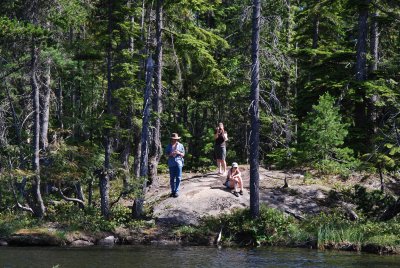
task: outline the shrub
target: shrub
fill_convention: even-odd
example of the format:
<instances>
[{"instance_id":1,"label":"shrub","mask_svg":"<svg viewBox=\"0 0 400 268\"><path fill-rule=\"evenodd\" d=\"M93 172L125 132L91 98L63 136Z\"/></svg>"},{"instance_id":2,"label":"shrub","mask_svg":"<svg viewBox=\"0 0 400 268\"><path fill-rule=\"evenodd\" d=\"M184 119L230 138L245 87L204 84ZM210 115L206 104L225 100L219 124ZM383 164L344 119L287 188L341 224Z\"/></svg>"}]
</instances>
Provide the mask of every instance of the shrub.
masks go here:
<instances>
[{"instance_id":1,"label":"shrub","mask_svg":"<svg viewBox=\"0 0 400 268\"><path fill-rule=\"evenodd\" d=\"M78 208L75 204L68 202L61 202L60 204L48 206L47 215L47 221L57 222L64 226L67 230L82 230L95 232L100 231L113 231L117 224L113 221L108 221L103 218L98 209L91 207L87 207L83 210Z\"/></svg>"},{"instance_id":2,"label":"shrub","mask_svg":"<svg viewBox=\"0 0 400 268\"><path fill-rule=\"evenodd\" d=\"M269 208L265 206L260 206L260 217L256 219L252 219L248 209L234 211L232 214L224 214L217 218L209 218L205 220L205 224L214 232L218 232L221 227L223 234L223 239L228 241L233 240L243 245L258 244L275 245L289 243L291 242L291 237L297 236L289 232L298 232L298 229L294 226L295 222L293 218L288 217L278 210Z\"/></svg>"},{"instance_id":3,"label":"shrub","mask_svg":"<svg viewBox=\"0 0 400 268\"><path fill-rule=\"evenodd\" d=\"M113 207L111 212L112 216L112 218L111 220L117 225L125 225L130 222L130 221L132 217L132 212L129 208L119 204L114 207Z\"/></svg>"},{"instance_id":4,"label":"shrub","mask_svg":"<svg viewBox=\"0 0 400 268\"><path fill-rule=\"evenodd\" d=\"M20 229L25 228L34 227L38 225L39 223L36 219L31 217L31 215L30 215L25 212L11 212L5 211L7 212L1 212L0 215L0 236L7 236Z\"/></svg>"}]
</instances>

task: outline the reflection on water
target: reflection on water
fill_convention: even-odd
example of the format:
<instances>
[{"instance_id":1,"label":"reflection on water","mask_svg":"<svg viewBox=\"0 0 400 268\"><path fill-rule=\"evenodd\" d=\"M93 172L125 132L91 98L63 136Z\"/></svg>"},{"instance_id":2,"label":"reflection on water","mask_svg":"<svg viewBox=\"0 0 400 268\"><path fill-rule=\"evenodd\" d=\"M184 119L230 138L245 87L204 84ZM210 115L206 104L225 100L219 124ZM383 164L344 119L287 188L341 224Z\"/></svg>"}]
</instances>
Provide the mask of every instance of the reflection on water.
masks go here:
<instances>
[{"instance_id":1,"label":"reflection on water","mask_svg":"<svg viewBox=\"0 0 400 268\"><path fill-rule=\"evenodd\" d=\"M93 247L87 248L18 248L6 247L0 248L0 268L38 267L42 268L47 267L51 268L57 265L61 268L71 267L76 268L80 267L84 268L115 267L121 268L130 267L148 267L152 268L163 267L220 267L239 268L272 267L378 267L400 267L400 256L381 256L370 254L361 254L333 251L321 251L301 249L273 248L244 249L240 248L226 248L219 249L212 247L189 247L145 246L120 246L112 248Z\"/></svg>"}]
</instances>

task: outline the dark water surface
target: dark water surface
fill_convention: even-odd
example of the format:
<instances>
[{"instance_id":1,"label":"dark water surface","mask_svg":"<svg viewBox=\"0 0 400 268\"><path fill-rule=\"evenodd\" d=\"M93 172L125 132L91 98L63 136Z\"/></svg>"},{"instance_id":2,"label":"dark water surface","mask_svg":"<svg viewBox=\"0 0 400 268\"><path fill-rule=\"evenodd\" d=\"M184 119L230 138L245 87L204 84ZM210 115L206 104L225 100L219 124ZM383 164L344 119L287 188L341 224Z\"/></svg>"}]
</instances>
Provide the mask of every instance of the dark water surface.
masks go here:
<instances>
[{"instance_id":1,"label":"dark water surface","mask_svg":"<svg viewBox=\"0 0 400 268\"><path fill-rule=\"evenodd\" d=\"M192 247L146 246L120 246L111 248L98 247L82 248L38 248L4 247L0 248L0 268L35 267L45 268L49 267L70 268L84 267L82 268L115 267L121 268L130 267L147 267L151 268L164 267L228 267L232 268L283 267L400 267L400 256L380 256L372 254L362 254L333 251L320 251L303 249L269 248L246 249L238 248Z\"/></svg>"}]
</instances>

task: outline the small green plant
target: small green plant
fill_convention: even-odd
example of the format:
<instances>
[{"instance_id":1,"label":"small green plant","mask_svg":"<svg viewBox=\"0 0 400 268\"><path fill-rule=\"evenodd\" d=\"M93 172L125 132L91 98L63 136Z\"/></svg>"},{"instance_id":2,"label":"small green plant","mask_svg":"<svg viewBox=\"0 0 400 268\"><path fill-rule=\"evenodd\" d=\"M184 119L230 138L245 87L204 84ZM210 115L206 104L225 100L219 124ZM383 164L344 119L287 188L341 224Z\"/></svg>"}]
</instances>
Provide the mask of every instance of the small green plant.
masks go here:
<instances>
[{"instance_id":1,"label":"small green plant","mask_svg":"<svg viewBox=\"0 0 400 268\"><path fill-rule=\"evenodd\" d=\"M266 164L271 164L271 163L275 164L278 169L283 169L295 167L298 163L296 148L281 148L273 150L271 153L267 154Z\"/></svg>"},{"instance_id":2,"label":"small green plant","mask_svg":"<svg viewBox=\"0 0 400 268\"><path fill-rule=\"evenodd\" d=\"M197 233L199 229L192 226L191 226L183 225L185 226L181 226L174 230L174 235L178 237L187 236L193 235L193 234Z\"/></svg>"},{"instance_id":3,"label":"small green plant","mask_svg":"<svg viewBox=\"0 0 400 268\"><path fill-rule=\"evenodd\" d=\"M114 207L113 207L111 212L112 214L112 221L116 223L118 225L124 225L128 223L131 219L132 215L132 210L127 207L119 204Z\"/></svg>"},{"instance_id":4,"label":"small green plant","mask_svg":"<svg viewBox=\"0 0 400 268\"><path fill-rule=\"evenodd\" d=\"M291 235L289 232L297 229L293 227L294 221L292 218L286 216L281 212L277 210L261 206L260 211L260 217L256 219L252 219L248 209L241 210L237 210L230 214L223 215L217 218L209 218L205 220L205 223L208 228L214 232L218 232L222 229L223 240L233 240L243 245L256 244L275 245L289 243Z\"/></svg>"},{"instance_id":5,"label":"small green plant","mask_svg":"<svg viewBox=\"0 0 400 268\"><path fill-rule=\"evenodd\" d=\"M155 223L156 222L152 221L136 220L132 220L125 224L125 227L129 228L131 230L135 230L137 231L149 228L151 228L155 227Z\"/></svg>"},{"instance_id":6,"label":"small green plant","mask_svg":"<svg viewBox=\"0 0 400 268\"><path fill-rule=\"evenodd\" d=\"M164 174L168 173L168 165L163 163L159 163L157 167L157 172L160 174Z\"/></svg>"}]
</instances>

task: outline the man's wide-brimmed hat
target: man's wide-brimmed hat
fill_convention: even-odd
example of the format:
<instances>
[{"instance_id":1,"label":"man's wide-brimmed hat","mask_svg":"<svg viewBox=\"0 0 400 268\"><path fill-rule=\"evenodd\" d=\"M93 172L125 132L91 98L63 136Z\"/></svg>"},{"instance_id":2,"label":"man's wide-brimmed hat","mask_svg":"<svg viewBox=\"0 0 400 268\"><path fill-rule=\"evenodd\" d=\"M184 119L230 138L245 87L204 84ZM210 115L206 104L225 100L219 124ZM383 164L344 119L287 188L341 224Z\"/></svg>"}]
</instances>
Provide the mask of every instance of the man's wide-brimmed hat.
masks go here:
<instances>
[{"instance_id":1,"label":"man's wide-brimmed hat","mask_svg":"<svg viewBox=\"0 0 400 268\"><path fill-rule=\"evenodd\" d=\"M178 140L182 138L180 137L178 137L180 136L176 133L172 133L171 138L172 139Z\"/></svg>"}]
</instances>

